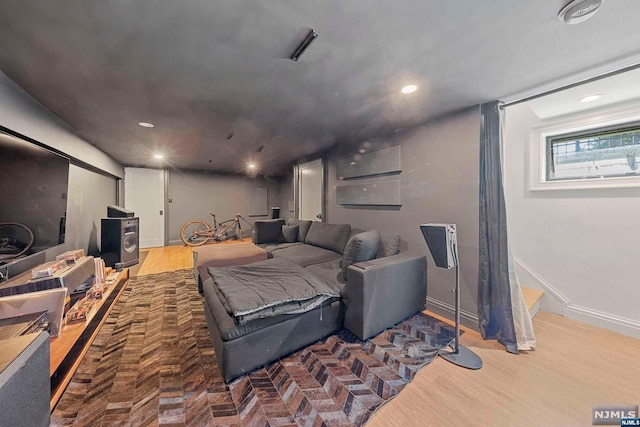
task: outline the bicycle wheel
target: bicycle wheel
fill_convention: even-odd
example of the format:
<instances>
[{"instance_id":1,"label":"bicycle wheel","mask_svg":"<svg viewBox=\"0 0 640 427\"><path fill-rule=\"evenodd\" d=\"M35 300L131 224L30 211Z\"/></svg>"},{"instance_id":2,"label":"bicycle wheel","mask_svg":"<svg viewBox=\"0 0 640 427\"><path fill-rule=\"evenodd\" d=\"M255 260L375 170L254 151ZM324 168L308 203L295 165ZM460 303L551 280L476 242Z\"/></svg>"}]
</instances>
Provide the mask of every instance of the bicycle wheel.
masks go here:
<instances>
[{"instance_id":1,"label":"bicycle wheel","mask_svg":"<svg viewBox=\"0 0 640 427\"><path fill-rule=\"evenodd\" d=\"M210 232L211 228L205 221L195 220L185 223L181 230L181 239L186 245L191 246L198 246L202 245L208 241L211 236Z\"/></svg>"},{"instance_id":2,"label":"bicycle wheel","mask_svg":"<svg viewBox=\"0 0 640 427\"><path fill-rule=\"evenodd\" d=\"M5 255L10 255L11 258L16 258L26 253L33 245L35 241L35 237L33 232L28 227L23 224L15 222L2 222L0 225L0 254Z\"/></svg>"}]
</instances>

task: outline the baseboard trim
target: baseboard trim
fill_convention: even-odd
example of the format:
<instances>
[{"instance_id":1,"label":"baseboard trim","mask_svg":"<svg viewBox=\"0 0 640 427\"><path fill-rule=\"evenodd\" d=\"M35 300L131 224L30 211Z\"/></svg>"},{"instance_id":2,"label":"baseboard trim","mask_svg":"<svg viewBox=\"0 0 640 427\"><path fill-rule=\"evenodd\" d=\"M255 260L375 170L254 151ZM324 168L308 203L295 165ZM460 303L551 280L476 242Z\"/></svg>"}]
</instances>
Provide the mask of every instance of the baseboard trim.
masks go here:
<instances>
[{"instance_id":1,"label":"baseboard trim","mask_svg":"<svg viewBox=\"0 0 640 427\"><path fill-rule=\"evenodd\" d=\"M570 304L565 309L565 316L586 323L636 338L640 338L640 322L630 319L614 315L578 305Z\"/></svg>"},{"instance_id":2,"label":"baseboard trim","mask_svg":"<svg viewBox=\"0 0 640 427\"><path fill-rule=\"evenodd\" d=\"M426 298L427 309L432 311L449 319L455 320L455 307L451 305L430 297ZM478 316L470 312L461 309L460 312L461 324L468 328L478 331L479 330L478 323Z\"/></svg>"},{"instance_id":3,"label":"baseboard trim","mask_svg":"<svg viewBox=\"0 0 640 427\"><path fill-rule=\"evenodd\" d=\"M640 338L640 322L635 320L630 319L575 304L561 292L545 280L530 267L521 260L514 256L515 263L531 278L536 282L535 284L545 291L545 295L542 300L547 297L547 293L556 300L561 307L560 313L555 310L546 310L544 302L541 306L542 310L551 311L557 314L595 326L636 338Z\"/></svg>"}]
</instances>

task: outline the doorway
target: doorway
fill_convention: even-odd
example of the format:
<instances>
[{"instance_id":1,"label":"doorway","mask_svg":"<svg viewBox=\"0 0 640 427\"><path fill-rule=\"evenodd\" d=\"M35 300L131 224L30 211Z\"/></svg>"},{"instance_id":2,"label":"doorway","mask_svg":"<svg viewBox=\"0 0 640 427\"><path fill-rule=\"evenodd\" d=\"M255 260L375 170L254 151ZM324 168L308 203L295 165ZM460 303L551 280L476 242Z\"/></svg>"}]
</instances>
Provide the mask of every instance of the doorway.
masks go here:
<instances>
[{"instance_id":1,"label":"doorway","mask_svg":"<svg viewBox=\"0 0 640 427\"><path fill-rule=\"evenodd\" d=\"M140 218L139 233L139 243L141 248L165 246L165 170L134 168L125 168L125 208L134 212L136 216Z\"/></svg>"},{"instance_id":2,"label":"doorway","mask_svg":"<svg viewBox=\"0 0 640 427\"><path fill-rule=\"evenodd\" d=\"M298 219L303 220L324 221L324 177L323 162L321 158L313 161L298 165Z\"/></svg>"}]
</instances>

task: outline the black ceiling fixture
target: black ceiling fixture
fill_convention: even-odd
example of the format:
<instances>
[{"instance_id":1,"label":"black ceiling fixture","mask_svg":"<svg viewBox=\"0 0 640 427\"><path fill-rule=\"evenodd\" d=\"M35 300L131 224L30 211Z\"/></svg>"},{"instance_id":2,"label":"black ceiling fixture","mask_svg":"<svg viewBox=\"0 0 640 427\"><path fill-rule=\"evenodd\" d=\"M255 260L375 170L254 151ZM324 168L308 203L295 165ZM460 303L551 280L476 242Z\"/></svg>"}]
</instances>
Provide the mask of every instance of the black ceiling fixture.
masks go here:
<instances>
[{"instance_id":1,"label":"black ceiling fixture","mask_svg":"<svg viewBox=\"0 0 640 427\"><path fill-rule=\"evenodd\" d=\"M311 44L319 35L315 30L311 29L309 33L297 48L291 56L290 59L297 62L301 56Z\"/></svg>"},{"instance_id":2,"label":"black ceiling fixture","mask_svg":"<svg viewBox=\"0 0 640 427\"><path fill-rule=\"evenodd\" d=\"M264 149L264 145L260 145L256 150L257 153L258 151L258 153L262 151Z\"/></svg>"},{"instance_id":3,"label":"black ceiling fixture","mask_svg":"<svg viewBox=\"0 0 640 427\"><path fill-rule=\"evenodd\" d=\"M234 134L233 132L232 132L228 134L226 138L227 140L231 140L233 138Z\"/></svg>"}]
</instances>

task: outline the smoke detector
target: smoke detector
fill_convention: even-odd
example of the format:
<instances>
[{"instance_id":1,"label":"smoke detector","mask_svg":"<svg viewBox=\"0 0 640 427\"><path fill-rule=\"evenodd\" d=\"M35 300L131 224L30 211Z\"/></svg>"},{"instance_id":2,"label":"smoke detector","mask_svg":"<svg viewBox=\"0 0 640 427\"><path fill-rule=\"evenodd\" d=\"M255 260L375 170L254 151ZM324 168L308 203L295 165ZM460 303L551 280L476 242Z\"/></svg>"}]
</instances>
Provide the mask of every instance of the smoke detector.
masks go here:
<instances>
[{"instance_id":1,"label":"smoke detector","mask_svg":"<svg viewBox=\"0 0 640 427\"><path fill-rule=\"evenodd\" d=\"M595 14L604 1L605 0L572 0L561 9L558 15L559 19L568 24L574 24L582 22L588 19Z\"/></svg>"}]
</instances>

